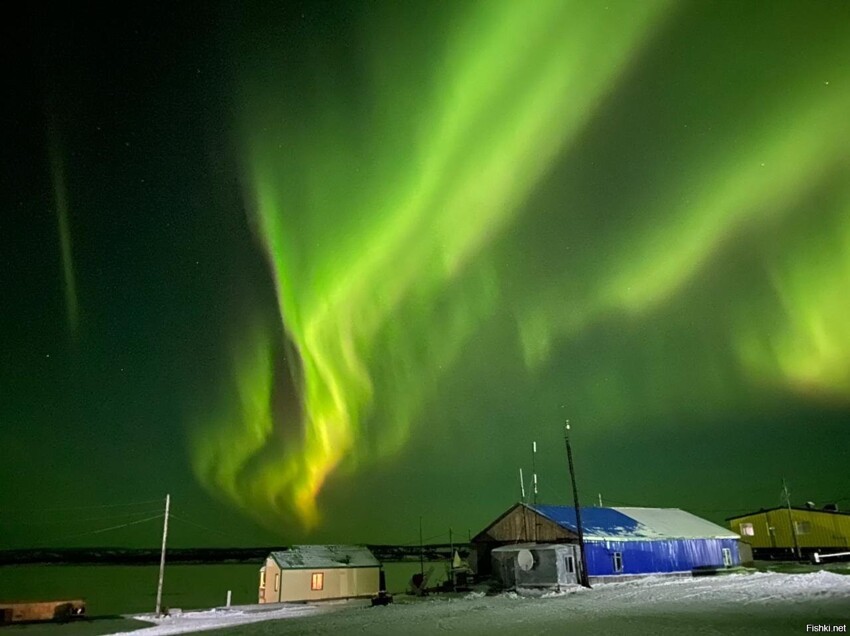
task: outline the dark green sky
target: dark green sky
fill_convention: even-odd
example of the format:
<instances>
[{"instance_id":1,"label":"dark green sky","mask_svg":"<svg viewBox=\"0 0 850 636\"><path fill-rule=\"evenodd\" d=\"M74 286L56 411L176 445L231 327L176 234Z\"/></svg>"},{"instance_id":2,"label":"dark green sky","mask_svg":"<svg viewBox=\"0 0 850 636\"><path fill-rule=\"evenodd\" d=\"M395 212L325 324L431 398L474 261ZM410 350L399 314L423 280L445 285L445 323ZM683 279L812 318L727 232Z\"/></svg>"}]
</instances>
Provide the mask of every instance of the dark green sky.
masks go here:
<instances>
[{"instance_id":1,"label":"dark green sky","mask_svg":"<svg viewBox=\"0 0 850 636\"><path fill-rule=\"evenodd\" d=\"M517 469L530 471L532 439L537 441L541 499L567 502L563 423L572 420L580 487L588 502L681 507L718 521L739 510L777 505L781 479L787 477L795 502L850 504L850 321L850 5L844 2L539 2L286 4L275 9L51 10L36 8L4 38L18 53L8 80L9 112L4 126L0 290L0 548L68 544L157 544L157 520L104 532L94 531L152 517L158 504L122 505L174 496L174 543L184 545L281 543L304 540L402 542L416 540L420 514L427 534L476 532L518 497Z\"/></svg>"}]
</instances>

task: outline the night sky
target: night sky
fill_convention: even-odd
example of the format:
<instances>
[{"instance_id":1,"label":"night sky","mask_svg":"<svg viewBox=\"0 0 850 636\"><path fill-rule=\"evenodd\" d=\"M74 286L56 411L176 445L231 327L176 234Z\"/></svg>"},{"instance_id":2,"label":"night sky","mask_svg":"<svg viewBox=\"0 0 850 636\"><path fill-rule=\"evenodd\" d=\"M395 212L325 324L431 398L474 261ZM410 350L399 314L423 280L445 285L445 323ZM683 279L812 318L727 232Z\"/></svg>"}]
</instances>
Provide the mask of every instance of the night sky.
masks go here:
<instances>
[{"instance_id":1,"label":"night sky","mask_svg":"<svg viewBox=\"0 0 850 636\"><path fill-rule=\"evenodd\" d=\"M733 513L778 505L783 477L795 503L850 503L850 2L493 1L288 3L269 8L184 3L166 8L30 7L24 17L6 23L0 238L0 548L75 545L157 545L157 512L167 491L174 497L173 546L258 545L313 541L399 543L417 540L420 514L427 539L474 534L519 498L518 468L530 475L532 440L537 442L541 502L570 502L562 428L569 418L582 502L681 507L718 522Z\"/></svg>"}]
</instances>

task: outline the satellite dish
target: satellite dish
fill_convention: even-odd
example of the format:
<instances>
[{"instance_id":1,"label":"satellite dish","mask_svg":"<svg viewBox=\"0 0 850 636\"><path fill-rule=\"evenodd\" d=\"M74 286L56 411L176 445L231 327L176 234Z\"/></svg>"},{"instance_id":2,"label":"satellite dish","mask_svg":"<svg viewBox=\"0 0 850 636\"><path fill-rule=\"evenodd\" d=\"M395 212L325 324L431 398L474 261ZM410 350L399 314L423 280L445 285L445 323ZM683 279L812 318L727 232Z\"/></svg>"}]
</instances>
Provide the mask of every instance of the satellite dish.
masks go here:
<instances>
[{"instance_id":1,"label":"satellite dish","mask_svg":"<svg viewBox=\"0 0 850 636\"><path fill-rule=\"evenodd\" d=\"M522 549L524 550L520 550L517 556L517 563L521 570L525 571L529 571L533 568L534 564L534 558L531 552L526 549Z\"/></svg>"}]
</instances>

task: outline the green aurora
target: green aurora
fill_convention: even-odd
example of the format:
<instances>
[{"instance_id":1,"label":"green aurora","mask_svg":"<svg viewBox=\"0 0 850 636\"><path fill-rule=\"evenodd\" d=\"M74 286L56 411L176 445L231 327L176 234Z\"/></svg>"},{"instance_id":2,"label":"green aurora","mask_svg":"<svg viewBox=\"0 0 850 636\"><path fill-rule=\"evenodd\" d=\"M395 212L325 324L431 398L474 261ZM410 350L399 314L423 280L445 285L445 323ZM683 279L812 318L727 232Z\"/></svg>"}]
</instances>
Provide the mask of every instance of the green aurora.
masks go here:
<instances>
[{"instance_id":1,"label":"green aurora","mask_svg":"<svg viewBox=\"0 0 850 636\"><path fill-rule=\"evenodd\" d=\"M72 339L76 338L79 324L79 304L76 286L69 219L67 187L65 173L65 168L57 133L53 132L48 140L48 147L60 243L68 328Z\"/></svg>"},{"instance_id":2,"label":"green aurora","mask_svg":"<svg viewBox=\"0 0 850 636\"><path fill-rule=\"evenodd\" d=\"M421 518L426 541L468 538L519 498L518 468L530 475L532 442L536 442L540 502L570 502L562 426L569 418L581 502L683 508L713 521L776 504L785 478L795 505L836 503L846 510L850 497L850 4L844 0L287 1L279 4L177 3L160 6L25 6L23 22L7 21L11 71L0 207L0 549L95 545L159 547L164 494L171 494L170 546L272 546L300 542L416 543Z\"/></svg>"},{"instance_id":3,"label":"green aurora","mask_svg":"<svg viewBox=\"0 0 850 636\"><path fill-rule=\"evenodd\" d=\"M191 452L195 473L210 491L224 496L269 527L313 529L351 481L383 462L397 460L430 435L450 449L451 429L476 412L477 452L500 464L546 422L555 441L565 416L595 436L638 430L650 420L669 430L693 428L789 400L847 410L850 387L850 104L848 12L846 3L760 4L542 1L506 2L348 5L300 27L245 20L232 36L237 140L254 232L266 255L277 298L277 314L255 305L231 345L231 380L219 401L193 418ZM520 435L504 435L492 413L513 417ZM461 465L463 452L447 450L447 465ZM297 399L281 398L283 385L295 387Z\"/></svg>"}]
</instances>

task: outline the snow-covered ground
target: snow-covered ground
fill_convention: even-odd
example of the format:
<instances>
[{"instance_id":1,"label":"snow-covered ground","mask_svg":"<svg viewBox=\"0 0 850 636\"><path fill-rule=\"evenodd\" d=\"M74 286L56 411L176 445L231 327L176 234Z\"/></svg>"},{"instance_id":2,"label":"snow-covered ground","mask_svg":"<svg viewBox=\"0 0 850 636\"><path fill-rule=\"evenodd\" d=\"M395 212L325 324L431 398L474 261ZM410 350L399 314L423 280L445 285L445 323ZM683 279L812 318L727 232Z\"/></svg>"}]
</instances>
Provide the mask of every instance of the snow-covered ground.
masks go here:
<instances>
[{"instance_id":1,"label":"snow-covered ground","mask_svg":"<svg viewBox=\"0 0 850 636\"><path fill-rule=\"evenodd\" d=\"M825 571L802 574L760 573L694 578L652 578L600 585L591 590L577 588L559 593L510 592L495 596L473 593L455 597L435 596L417 601L398 596L395 605L371 608L359 603L320 605L291 605L263 611L245 608L186 613L160 620L155 626L133 632L139 636L157 636L215 629L240 634L403 634L407 636L438 633L479 634L559 634L563 633L602 634L807 634L807 625L837 625L850 630L850 577Z\"/></svg>"},{"instance_id":2,"label":"snow-covered ground","mask_svg":"<svg viewBox=\"0 0 850 636\"><path fill-rule=\"evenodd\" d=\"M181 612L158 618L152 614L133 616L138 620L155 624L153 626L128 632L118 632L137 634L141 636L161 636L206 631L260 622L294 618L335 611L353 607L365 607L363 602L353 603L303 604L280 604L225 608Z\"/></svg>"}]
</instances>

